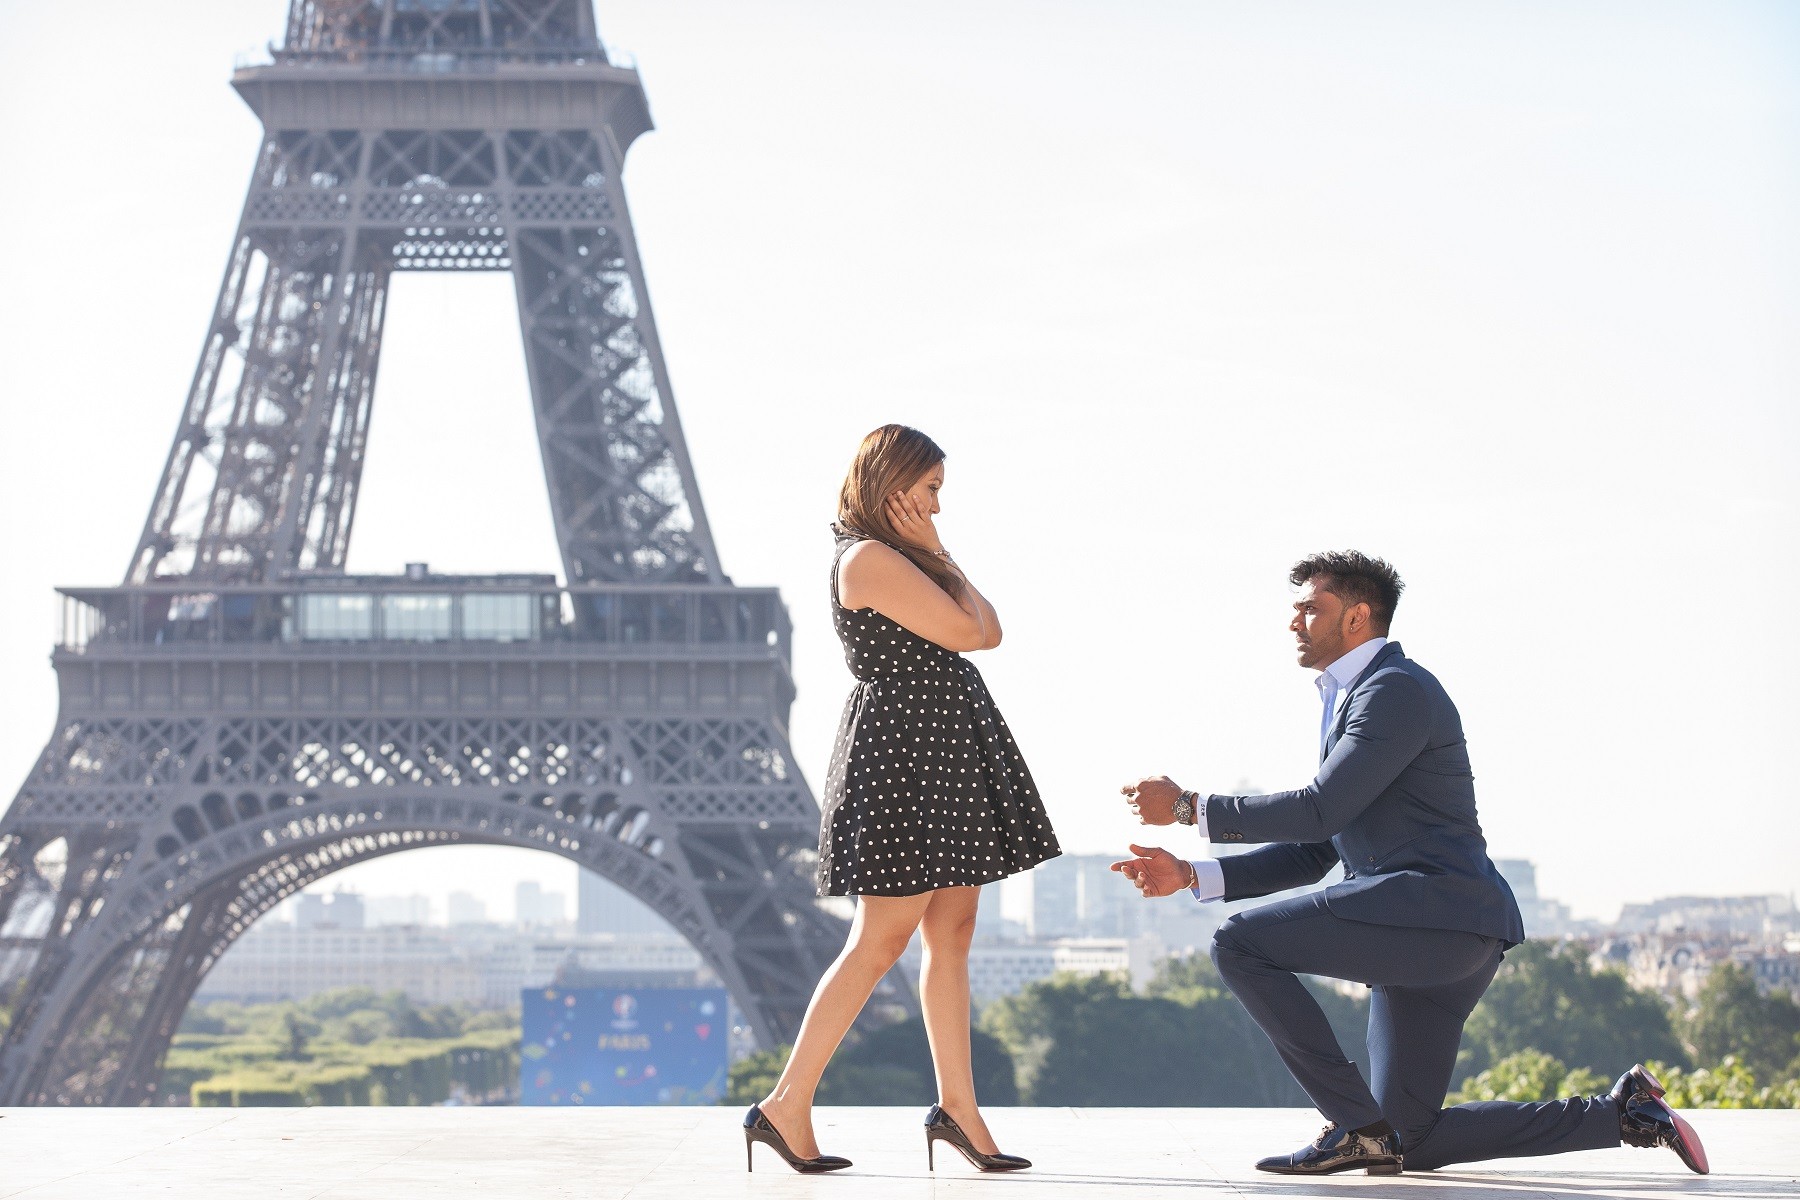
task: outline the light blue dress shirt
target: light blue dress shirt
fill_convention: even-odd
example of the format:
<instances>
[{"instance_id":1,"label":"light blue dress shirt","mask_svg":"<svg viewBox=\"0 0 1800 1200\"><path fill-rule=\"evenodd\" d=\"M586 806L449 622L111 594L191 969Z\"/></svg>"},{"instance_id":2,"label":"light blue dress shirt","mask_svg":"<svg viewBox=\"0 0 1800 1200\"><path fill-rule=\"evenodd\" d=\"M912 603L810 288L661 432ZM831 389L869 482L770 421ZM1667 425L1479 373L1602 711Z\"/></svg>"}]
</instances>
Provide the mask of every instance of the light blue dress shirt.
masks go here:
<instances>
[{"instance_id":1,"label":"light blue dress shirt","mask_svg":"<svg viewBox=\"0 0 1800 1200\"><path fill-rule=\"evenodd\" d=\"M1327 739L1351 686L1388 642L1386 637L1375 637L1347 653L1321 671L1315 682L1321 698L1321 712L1319 732L1319 753L1322 761ZM1216 859L1204 858L1192 862L1196 882L1190 890L1197 900L1207 902L1222 898L1225 891L1222 868ZM1205 801L1202 796L1196 803L1196 826L1203 839L1211 840L1205 812Z\"/></svg>"}]
</instances>

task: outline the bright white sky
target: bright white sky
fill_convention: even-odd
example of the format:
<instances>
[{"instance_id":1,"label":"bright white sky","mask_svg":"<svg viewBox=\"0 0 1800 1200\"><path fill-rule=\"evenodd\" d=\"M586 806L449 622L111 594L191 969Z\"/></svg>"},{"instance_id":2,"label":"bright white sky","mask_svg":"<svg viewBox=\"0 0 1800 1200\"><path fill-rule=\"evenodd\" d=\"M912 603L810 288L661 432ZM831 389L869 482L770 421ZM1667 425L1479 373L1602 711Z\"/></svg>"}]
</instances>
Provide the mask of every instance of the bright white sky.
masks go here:
<instances>
[{"instance_id":1,"label":"bright white sky","mask_svg":"<svg viewBox=\"0 0 1800 1200\"><path fill-rule=\"evenodd\" d=\"M1537 860L1543 890L1590 916L1670 893L1790 892L1800 885L1800 806L1792 768L1800 372L1800 7L1778 3L1247 3L921 0L905 5L601 0L602 32L638 55L659 127L631 152L626 178L679 406L726 568L739 583L781 586L797 625L793 744L816 789L848 681L827 620L826 575L835 487L860 435L889 419L921 426L950 451L942 532L1005 618L1006 645L978 659L1073 851L1120 851L1132 837L1115 790L1136 772L1165 770L1198 789L1299 786L1313 767L1317 696L1288 649L1286 566L1310 549L1351 546L1390 557L1409 580L1395 635L1446 684L1465 716L1492 851ZM259 132L226 83L234 56L279 34L285 0L60 6L0 0L0 224L9 234L0 305L5 587L0 592L0 791L21 781L53 724L52 587L117 581L133 547L193 369ZM557 569L507 279L400 276L395 285L352 568ZM500 914L526 874L573 895L573 869L542 855L465 849L450 867L425 851L359 869L364 892L475 890Z\"/></svg>"}]
</instances>

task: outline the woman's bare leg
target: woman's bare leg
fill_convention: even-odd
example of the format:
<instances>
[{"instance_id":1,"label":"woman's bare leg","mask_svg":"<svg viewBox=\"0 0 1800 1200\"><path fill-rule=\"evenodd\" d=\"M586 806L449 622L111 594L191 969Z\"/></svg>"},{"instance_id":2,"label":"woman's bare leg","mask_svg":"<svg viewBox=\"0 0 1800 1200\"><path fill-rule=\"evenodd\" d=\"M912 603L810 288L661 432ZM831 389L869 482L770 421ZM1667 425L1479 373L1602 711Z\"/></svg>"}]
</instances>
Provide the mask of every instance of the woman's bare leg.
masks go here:
<instances>
[{"instance_id":1,"label":"woman's bare leg","mask_svg":"<svg viewBox=\"0 0 1800 1200\"><path fill-rule=\"evenodd\" d=\"M936 892L906 897L860 896L850 934L843 950L821 978L809 1005L793 1050L771 1094L761 1102L761 1108L795 1153L808 1158L820 1155L810 1119L813 1100L822 1072L882 977L900 957Z\"/></svg>"},{"instance_id":2,"label":"woman's bare leg","mask_svg":"<svg viewBox=\"0 0 1800 1200\"><path fill-rule=\"evenodd\" d=\"M970 1026L971 1008L968 960L981 890L978 886L961 886L934 891L921 923L924 945L921 996L941 1107L961 1126L979 1152L993 1154L999 1151L977 1107L973 1076Z\"/></svg>"}]
</instances>

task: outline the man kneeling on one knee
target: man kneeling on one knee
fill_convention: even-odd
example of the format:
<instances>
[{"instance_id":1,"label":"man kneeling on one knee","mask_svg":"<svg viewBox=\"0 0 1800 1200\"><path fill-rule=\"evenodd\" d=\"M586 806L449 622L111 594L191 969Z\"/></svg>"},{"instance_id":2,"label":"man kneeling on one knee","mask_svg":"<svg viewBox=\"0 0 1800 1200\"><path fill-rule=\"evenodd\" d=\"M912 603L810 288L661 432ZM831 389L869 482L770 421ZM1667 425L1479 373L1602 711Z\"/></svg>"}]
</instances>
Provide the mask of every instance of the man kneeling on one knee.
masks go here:
<instances>
[{"instance_id":1,"label":"man kneeling on one knee","mask_svg":"<svg viewBox=\"0 0 1800 1200\"><path fill-rule=\"evenodd\" d=\"M1458 711L1438 681L1387 637L1403 583L1389 563L1354 552L1319 554L1295 565L1289 580L1298 589L1291 623L1299 665L1316 671L1321 701L1318 774L1304 788L1270 795L1199 795L1163 776L1146 777L1122 789L1141 824L1194 826L1211 843L1259 845L1244 854L1191 861L1161 848L1131 846L1134 857L1114 864L1147 898L1187 891L1200 901L1236 901L1313 885L1341 863L1345 878L1327 888L1235 914L1217 931L1211 952L1221 976L1269 1038L1294 1078L1330 1123L1312 1145L1256 1163L1271 1173L1321 1174L1356 1169L1383 1175L1473 1161L1629 1145L1668 1148L1698 1174L1709 1170L1704 1150L1690 1125L1663 1101L1663 1087L1639 1065L1625 1072L1609 1095L1534 1103L1486 1102L1443 1108L1464 1023L1493 978L1504 953L1526 937L1514 896L1490 860L1478 819L1469 758ZM1370 987L1368 1082L1344 1055L1320 1007L1297 976L1306 974L1359 982Z\"/></svg>"}]
</instances>

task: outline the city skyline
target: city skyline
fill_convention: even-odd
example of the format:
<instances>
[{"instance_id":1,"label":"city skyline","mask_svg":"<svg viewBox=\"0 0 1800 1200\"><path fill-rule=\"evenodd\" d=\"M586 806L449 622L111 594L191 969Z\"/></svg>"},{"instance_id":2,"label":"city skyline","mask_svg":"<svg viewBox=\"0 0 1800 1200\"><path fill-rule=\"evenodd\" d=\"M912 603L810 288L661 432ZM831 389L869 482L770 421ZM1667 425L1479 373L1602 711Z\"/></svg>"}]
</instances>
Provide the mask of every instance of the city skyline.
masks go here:
<instances>
[{"instance_id":1,"label":"city skyline","mask_svg":"<svg viewBox=\"0 0 1800 1200\"><path fill-rule=\"evenodd\" d=\"M576 869L566 891L546 886L543 878L492 876L478 883L464 879L453 885L400 893L365 889L382 887L395 876L358 866L311 885L270 912L268 920L292 921L301 896L353 895L360 903L359 914L367 925L414 924L441 926L462 924L565 925L584 933L675 934L647 906L601 877ZM1178 896L1169 902L1140 906L1135 892L1096 891L1111 856L1078 854L1057 859L1058 867L1003 881L990 890L982 911L984 933L998 928L992 903L1016 934L1039 940L1061 936L1121 936L1165 926L1180 927L1188 917L1215 925L1229 912L1253 903L1247 900L1229 906L1185 905ZM1708 901L1729 912L1732 903L1785 899L1791 910L1800 900L1800 889L1774 892L1741 891L1703 896L1675 891L1627 905L1613 919L1572 918L1561 898L1543 893L1534 886L1536 864L1529 860L1499 859L1497 864L1518 898L1530 937L1560 937L1578 925L1582 935L1637 928L1646 914ZM536 889L560 911L560 916L528 915L520 903L524 889ZM1047 904L1035 884L1054 880L1071 885ZM605 892L604 907L584 916L580 902L592 892ZM481 853L469 847L419 851L435 857ZM518 852L536 859L552 857L535 852ZM1045 926L1045 911L1059 914Z\"/></svg>"},{"instance_id":2,"label":"city skyline","mask_svg":"<svg viewBox=\"0 0 1800 1200\"><path fill-rule=\"evenodd\" d=\"M1796 352L1781 339L1800 315L1800 249L1788 218L1800 196L1795 14L1767 4L1677 8L1633 19L1629 5L1440 13L1376 5L1361 27L1318 7L927 10L906 22L776 4L756 11L600 3L601 32L639 56L660 128L635 149L625 171L680 407L726 566L740 582L779 584L796 620L794 747L816 792L847 683L822 597L831 496L857 437L888 418L919 424L950 449L944 537L1002 609L1008 644L979 659L1073 850L1123 852L1126 842L1176 838L1128 824L1115 789L1140 770L1168 770L1190 787L1297 786L1309 775L1312 688L1285 648L1286 563L1319 545L1354 544L1392 557L1411 584L1395 632L1463 707L1494 857L1537 861L1542 892L1594 917L1674 892L1791 892L1800 825L1781 751L1800 705L1760 642L1763 597L1791 591L1800 569L1774 550L1795 532ZM0 200L13 227L36 229L0 298L5 394L50 401L8 406L16 445L48 447L6 476L8 580L0 654L11 679L0 757L8 797L26 773L55 707L47 653L53 586L115 581L123 571L198 346L256 129L225 83L233 51L267 40L286 6L199 5L179 38L152 13L117 4L87 63L120 83L102 93L29 47L64 42L56 10L23 10L0 60L6 144L18 161L46 161L85 126L123 121L116 172L142 179L175 140L191 175L174 194L143 188L137 265L169 287L93 351L111 297L91 294L114 251L83 235L106 220L111 194L21 190ZM555 568L507 279L396 278L353 570ZM1307 485L1336 449L1405 464L1405 487L1381 478L1351 505ZM1755 833L1730 861L1691 855L1679 837L1702 802L1708 817ZM423 850L375 864L401 893L442 867ZM575 868L544 855L521 870L573 897ZM765 376L767 340L783 329L801 356ZM1058 88L1071 69L1106 81L1076 101ZM508 851L472 850L475 874L505 874ZM513 414L495 433L454 417L491 409Z\"/></svg>"}]
</instances>

